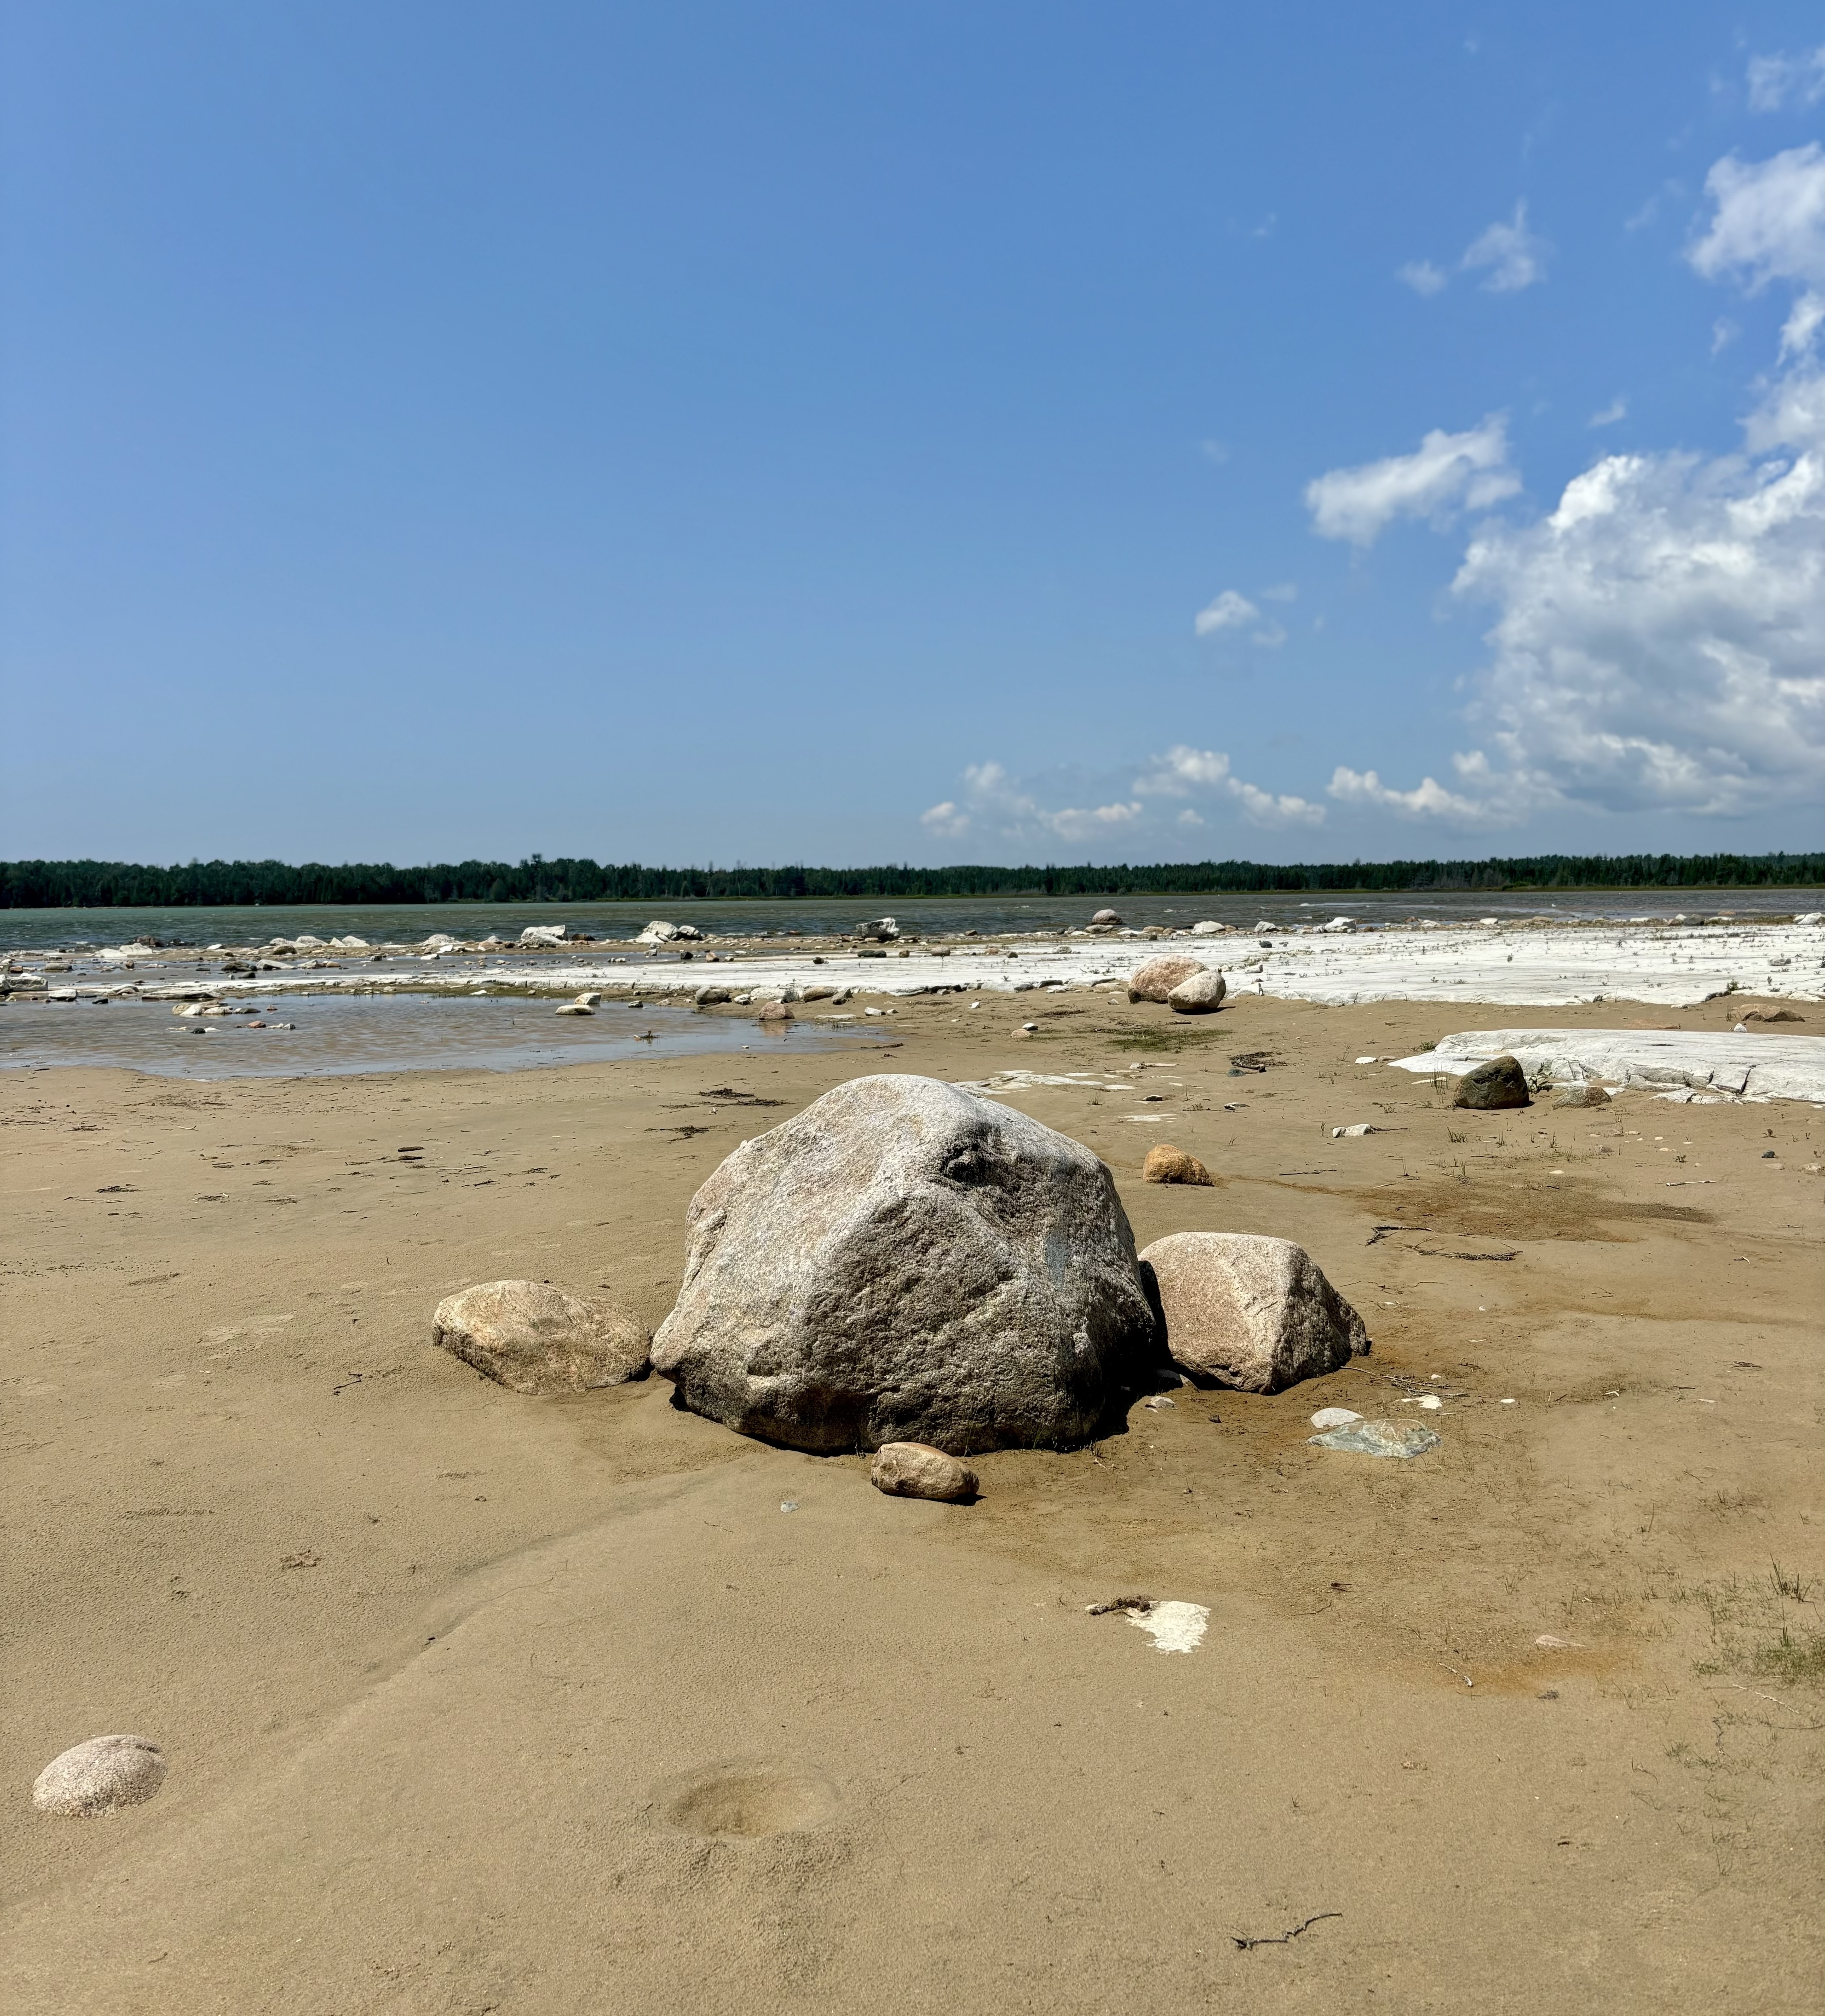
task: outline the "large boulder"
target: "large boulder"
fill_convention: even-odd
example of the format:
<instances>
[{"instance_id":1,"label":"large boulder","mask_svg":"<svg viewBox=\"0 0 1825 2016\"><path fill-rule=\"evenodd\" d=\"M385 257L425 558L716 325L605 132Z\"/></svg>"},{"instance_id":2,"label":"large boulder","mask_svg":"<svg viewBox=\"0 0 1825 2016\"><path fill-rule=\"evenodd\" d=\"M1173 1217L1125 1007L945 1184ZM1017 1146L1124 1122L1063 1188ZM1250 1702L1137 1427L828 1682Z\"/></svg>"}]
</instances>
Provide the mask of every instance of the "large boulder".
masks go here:
<instances>
[{"instance_id":1,"label":"large boulder","mask_svg":"<svg viewBox=\"0 0 1825 2016\"><path fill-rule=\"evenodd\" d=\"M1221 1006L1227 992L1225 978L1221 972L1203 968L1174 985L1167 995L1167 1005L1175 1012L1184 1013L1203 1013L1213 1012Z\"/></svg>"},{"instance_id":2,"label":"large boulder","mask_svg":"<svg viewBox=\"0 0 1825 2016\"><path fill-rule=\"evenodd\" d=\"M547 1283L525 1280L502 1280L470 1287L444 1300L435 1312L433 1341L511 1391L532 1395L580 1391L611 1386L640 1376L647 1365L649 1334L635 1319L601 1301L580 1300Z\"/></svg>"},{"instance_id":3,"label":"large boulder","mask_svg":"<svg viewBox=\"0 0 1825 2016\"><path fill-rule=\"evenodd\" d=\"M1026 1116L946 1083L915 1075L875 1075L849 1081L733 1153L693 1198L685 1283L654 1345L654 1368L675 1381L683 1404L743 1432L808 1451L873 1449L892 1441L923 1442L958 1456L1008 1446L1066 1447L1090 1438L1132 1363L1152 1345L1155 1326L1127 1220L1108 1171L1090 1150Z\"/></svg>"},{"instance_id":4,"label":"large boulder","mask_svg":"<svg viewBox=\"0 0 1825 2016\"><path fill-rule=\"evenodd\" d=\"M1129 977L1128 992L1130 1003L1148 1002L1165 1003L1174 987L1205 970L1202 961L1185 955L1165 955L1145 961Z\"/></svg>"},{"instance_id":5,"label":"large boulder","mask_svg":"<svg viewBox=\"0 0 1825 2016\"><path fill-rule=\"evenodd\" d=\"M1452 1102L1455 1107L1484 1110L1525 1107L1532 1103L1524 1068L1513 1055L1503 1054L1474 1067L1457 1081Z\"/></svg>"},{"instance_id":6,"label":"large boulder","mask_svg":"<svg viewBox=\"0 0 1825 2016\"><path fill-rule=\"evenodd\" d=\"M1283 1239L1241 1233L1188 1232L1168 1235L1145 1248L1140 1258L1152 1269L1166 1330L1166 1345L1174 1363L1188 1372L1240 1390L1267 1393L1337 1369L1371 1347L1362 1317L1336 1291L1302 1247Z\"/></svg>"}]
</instances>

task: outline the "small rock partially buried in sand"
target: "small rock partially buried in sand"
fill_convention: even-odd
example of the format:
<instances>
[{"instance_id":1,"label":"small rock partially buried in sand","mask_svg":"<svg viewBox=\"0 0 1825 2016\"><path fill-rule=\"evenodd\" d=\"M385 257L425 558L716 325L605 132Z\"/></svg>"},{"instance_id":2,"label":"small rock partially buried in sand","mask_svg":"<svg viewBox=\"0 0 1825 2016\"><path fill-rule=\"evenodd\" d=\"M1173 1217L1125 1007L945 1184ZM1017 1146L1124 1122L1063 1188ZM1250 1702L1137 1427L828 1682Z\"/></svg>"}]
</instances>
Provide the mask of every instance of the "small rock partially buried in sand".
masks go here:
<instances>
[{"instance_id":1,"label":"small rock partially buried in sand","mask_svg":"<svg viewBox=\"0 0 1825 2016\"><path fill-rule=\"evenodd\" d=\"M1171 988L1167 996L1167 1005L1176 1013L1191 1014L1212 1013L1221 1006L1227 992L1225 978L1221 972L1208 969L1195 973Z\"/></svg>"},{"instance_id":2,"label":"small rock partially buried in sand","mask_svg":"<svg viewBox=\"0 0 1825 2016\"><path fill-rule=\"evenodd\" d=\"M1560 1108L1579 1108L1604 1107L1610 1103L1610 1095L1606 1089L1596 1084L1585 1084L1573 1086L1561 1093L1554 1101L1555 1106Z\"/></svg>"},{"instance_id":3,"label":"small rock partially buried in sand","mask_svg":"<svg viewBox=\"0 0 1825 2016\"><path fill-rule=\"evenodd\" d=\"M1524 1068L1513 1054L1503 1054L1474 1067L1459 1079L1453 1096L1453 1107L1477 1110L1491 1110L1524 1107L1532 1103Z\"/></svg>"},{"instance_id":4,"label":"small rock partially buried in sand","mask_svg":"<svg viewBox=\"0 0 1825 2016\"><path fill-rule=\"evenodd\" d=\"M1163 1142L1151 1147L1144 1161L1142 1172L1145 1182L1157 1184L1179 1184L1210 1187L1214 1181L1206 1166L1189 1153Z\"/></svg>"},{"instance_id":5,"label":"small rock partially buried in sand","mask_svg":"<svg viewBox=\"0 0 1825 2016\"><path fill-rule=\"evenodd\" d=\"M575 1392L611 1386L640 1376L647 1368L651 1339L645 1328L632 1318L602 1302L581 1301L545 1283L504 1280L471 1287L445 1299L435 1312L433 1341L513 1391L530 1395Z\"/></svg>"},{"instance_id":6,"label":"small rock partially buried in sand","mask_svg":"<svg viewBox=\"0 0 1825 2016\"><path fill-rule=\"evenodd\" d=\"M166 1762L160 1747L144 1737L122 1733L94 1737L65 1751L45 1766L33 1784L33 1805L42 1813L68 1817L91 1817L107 1815L150 1798L159 1790L166 1773Z\"/></svg>"},{"instance_id":7,"label":"small rock partially buried in sand","mask_svg":"<svg viewBox=\"0 0 1825 2016\"><path fill-rule=\"evenodd\" d=\"M1336 1370L1371 1348L1364 1322L1300 1247L1289 1241L1259 1235L1189 1231L1169 1235L1145 1248L1139 1258L1154 1272L1170 1357L1181 1369L1243 1391L1274 1392L1307 1378Z\"/></svg>"},{"instance_id":8,"label":"small rock partially buried in sand","mask_svg":"<svg viewBox=\"0 0 1825 2016\"><path fill-rule=\"evenodd\" d=\"M883 1493L949 1502L961 1502L975 1497L979 1488L976 1473L960 1460L930 1445L919 1442L902 1442L884 1444L875 1453L870 1467L870 1481Z\"/></svg>"},{"instance_id":9,"label":"small rock partially buried in sand","mask_svg":"<svg viewBox=\"0 0 1825 2016\"><path fill-rule=\"evenodd\" d=\"M769 1002L760 1008L756 1020L763 1023L788 1023L794 1020L791 1010L781 1002Z\"/></svg>"},{"instance_id":10,"label":"small rock partially buried in sand","mask_svg":"<svg viewBox=\"0 0 1825 2016\"><path fill-rule=\"evenodd\" d=\"M1128 996L1130 1002L1166 1003L1174 988L1206 970L1200 960L1182 955L1170 955L1149 959L1136 969L1128 980Z\"/></svg>"}]
</instances>

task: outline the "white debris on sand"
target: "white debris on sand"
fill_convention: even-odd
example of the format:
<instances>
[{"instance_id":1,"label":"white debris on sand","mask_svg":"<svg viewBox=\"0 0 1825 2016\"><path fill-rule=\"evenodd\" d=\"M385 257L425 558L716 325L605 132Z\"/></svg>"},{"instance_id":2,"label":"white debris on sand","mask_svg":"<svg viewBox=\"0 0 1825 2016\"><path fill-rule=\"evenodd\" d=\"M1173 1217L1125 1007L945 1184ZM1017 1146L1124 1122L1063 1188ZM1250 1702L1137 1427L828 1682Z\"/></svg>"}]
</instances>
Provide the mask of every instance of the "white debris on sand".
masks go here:
<instances>
[{"instance_id":1,"label":"white debris on sand","mask_svg":"<svg viewBox=\"0 0 1825 2016\"><path fill-rule=\"evenodd\" d=\"M1825 1039L1815 1036L1629 1029L1531 1030L1524 1028L1460 1032L1444 1037L1432 1051L1390 1061L1392 1067L1412 1072L1460 1075L1473 1065L1505 1053L1515 1056L1532 1085L1564 1086L1595 1082L1623 1088L1688 1093L1696 1099L1762 1100L1778 1098L1825 1103Z\"/></svg>"},{"instance_id":2,"label":"white debris on sand","mask_svg":"<svg viewBox=\"0 0 1825 2016\"><path fill-rule=\"evenodd\" d=\"M1186 1601L1169 1600L1155 1604L1145 1611L1127 1610L1127 1622L1152 1636L1156 1649L1160 1652L1189 1654L1203 1640L1210 1615L1209 1607Z\"/></svg>"}]
</instances>

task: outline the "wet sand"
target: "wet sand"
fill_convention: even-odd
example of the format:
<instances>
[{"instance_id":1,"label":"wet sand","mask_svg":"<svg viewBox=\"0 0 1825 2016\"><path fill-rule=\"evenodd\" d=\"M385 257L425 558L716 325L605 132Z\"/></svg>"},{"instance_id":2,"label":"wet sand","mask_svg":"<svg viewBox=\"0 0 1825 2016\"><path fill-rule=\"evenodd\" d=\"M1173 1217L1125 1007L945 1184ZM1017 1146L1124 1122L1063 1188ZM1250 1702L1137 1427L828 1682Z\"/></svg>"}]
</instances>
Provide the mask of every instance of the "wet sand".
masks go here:
<instances>
[{"instance_id":1,"label":"wet sand","mask_svg":"<svg viewBox=\"0 0 1825 2016\"><path fill-rule=\"evenodd\" d=\"M5 1076L10 1712L4 1724L6 1978L19 2011L374 2012L872 2010L1816 2010L1825 1575L1819 1489L1821 1114L1801 1104L1677 1106L1632 1091L1603 1111L1454 1113L1427 1080L1351 1061L1515 1019L1510 1010L1248 999L1197 1024L1081 994L900 1003L897 1050L651 1058L551 1070L188 1084L97 1069ZM688 1197L730 1147L860 1070L990 1082L1009 1072L1095 1080L1007 1093L1109 1162L1142 1244L1176 1229L1254 1229L1300 1240L1369 1320L1374 1352L1342 1373L1272 1398L1181 1389L1091 1450L979 1458L985 1496L968 1508L882 1498L858 1458L815 1459L757 1445L673 1409L662 1381L556 1402L514 1397L429 1346L431 1309L453 1287L509 1274L611 1294L655 1325L676 1292ZM69 1743L112 1730L153 1737L171 1766L156 1799L106 1821L41 1819L25 1795L38 1768ZM1310 1448L1310 1412L1333 1404L1437 1427L1441 1449L1403 1464ZM1085 1605L1136 1592L1210 1605L1210 1634L1188 1657ZM1199 1154L1220 1176L1210 1190L1144 1186L1141 1157L1162 1139ZM1529 1013L1537 1028L1627 1024L1614 1006ZM1716 1005L1639 1014L1654 1027L1719 1028Z\"/></svg>"}]
</instances>

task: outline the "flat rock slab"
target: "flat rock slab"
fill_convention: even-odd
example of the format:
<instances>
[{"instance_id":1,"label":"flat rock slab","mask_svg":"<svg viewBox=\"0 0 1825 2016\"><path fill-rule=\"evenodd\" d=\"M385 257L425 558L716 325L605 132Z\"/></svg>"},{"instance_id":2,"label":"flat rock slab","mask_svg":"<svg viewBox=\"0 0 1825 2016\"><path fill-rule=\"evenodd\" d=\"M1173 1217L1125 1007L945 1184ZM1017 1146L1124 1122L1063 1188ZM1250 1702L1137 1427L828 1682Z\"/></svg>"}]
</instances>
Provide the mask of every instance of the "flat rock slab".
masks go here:
<instances>
[{"instance_id":1,"label":"flat rock slab","mask_svg":"<svg viewBox=\"0 0 1825 2016\"><path fill-rule=\"evenodd\" d=\"M1787 1098L1825 1103L1825 1037L1752 1033L1603 1029L1550 1030L1517 1028L1462 1032L1447 1036L1431 1051L1390 1062L1396 1069L1455 1075L1505 1053L1514 1056L1531 1082L1571 1085L1593 1081L1622 1088L1662 1090L1682 1088L1757 1100Z\"/></svg>"},{"instance_id":2,"label":"flat rock slab","mask_svg":"<svg viewBox=\"0 0 1825 2016\"><path fill-rule=\"evenodd\" d=\"M1441 1439L1435 1431L1417 1424L1358 1420L1307 1438L1308 1443L1326 1449L1374 1456L1405 1459L1425 1453L1438 1446Z\"/></svg>"}]
</instances>

